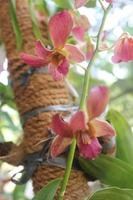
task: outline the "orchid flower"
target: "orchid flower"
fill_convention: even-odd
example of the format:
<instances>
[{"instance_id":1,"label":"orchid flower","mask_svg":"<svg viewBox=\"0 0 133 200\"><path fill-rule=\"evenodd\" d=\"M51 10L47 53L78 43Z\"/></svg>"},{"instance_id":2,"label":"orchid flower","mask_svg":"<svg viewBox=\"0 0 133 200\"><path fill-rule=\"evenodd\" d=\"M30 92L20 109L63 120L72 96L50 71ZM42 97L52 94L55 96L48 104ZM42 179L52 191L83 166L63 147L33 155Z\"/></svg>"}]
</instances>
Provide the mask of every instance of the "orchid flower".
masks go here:
<instances>
[{"instance_id":1,"label":"orchid flower","mask_svg":"<svg viewBox=\"0 0 133 200\"><path fill-rule=\"evenodd\" d=\"M74 1L75 7L76 8L80 8L80 7L85 5L88 1L89 0L76 0Z\"/></svg>"},{"instance_id":2,"label":"orchid flower","mask_svg":"<svg viewBox=\"0 0 133 200\"><path fill-rule=\"evenodd\" d=\"M112 60L114 63L127 62L133 60L133 37L128 35L127 33L124 33L118 40L115 45L114 54L113 58L112 56Z\"/></svg>"},{"instance_id":3,"label":"orchid flower","mask_svg":"<svg viewBox=\"0 0 133 200\"><path fill-rule=\"evenodd\" d=\"M63 78L63 77L67 75L69 67L69 62L81 62L84 60L84 56L80 50L75 46L74 45L66 44L66 41L71 32L73 26L73 22L71 16L68 11L61 11L63 12L59 12L53 16L50 20L48 25L51 39L53 44L54 48L53 50L50 50L44 47L40 41L37 41L36 44L35 49L36 55L31 55L24 53L21 54L21 58L28 64L34 67L37 67L48 66L48 70L51 75L52 75L54 80L59 80Z\"/></svg>"},{"instance_id":4,"label":"orchid flower","mask_svg":"<svg viewBox=\"0 0 133 200\"><path fill-rule=\"evenodd\" d=\"M90 26L90 23L88 19L85 15L80 15L75 12L72 13L74 24L72 31L72 35L74 36L76 40L80 41L84 41L85 37L85 34L88 30Z\"/></svg>"},{"instance_id":5,"label":"orchid flower","mask_svg":"<svg viewBox=\"0 0 133 200\"><path fill-rule=\"evenodd\" d=\"M56 136L53 141L51 145L51 157L55 157L64 152L67 147L71 144L73 137L75 137L77 141L77 145L79 150L80 155L84 157L89 159L93 159L97 157L100 153L102 149L102 147L97 138L105 136L110 138L114 136L115 135L115 131L109 123L105 121L96 118L101 115L103 111L104 111L109 99L109 92L107 87L103 86L98 86L100 87L94 87L91 91L89 97L87 101L88 119L87 121L86 118L84 111L78 111L74 114L72 116L69 122L64 121L60 116L59 114L54 115L52 121L52 129Z\"/></svg>"}]
</instances>

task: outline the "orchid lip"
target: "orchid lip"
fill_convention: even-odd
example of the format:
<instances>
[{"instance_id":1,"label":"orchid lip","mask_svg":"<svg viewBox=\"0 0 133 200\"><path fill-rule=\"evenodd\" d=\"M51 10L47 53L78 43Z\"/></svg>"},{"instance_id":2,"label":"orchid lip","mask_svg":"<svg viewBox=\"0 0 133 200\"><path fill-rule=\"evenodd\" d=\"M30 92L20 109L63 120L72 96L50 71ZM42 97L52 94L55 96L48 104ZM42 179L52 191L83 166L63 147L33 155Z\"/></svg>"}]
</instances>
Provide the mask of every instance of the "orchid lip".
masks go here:
<instances>
[{"instance_id":1,"label":"orchid lip","mask_svg":"<svg viewBox=\"0 0 133 200\"><path fill-rule=\"evenodd\" d=\"M63 58L64 60L64 56L61 54L57 52L53 53L51 60L52 63L56 65L59 65L62 60Z\"/></svg>"}]
</instances>

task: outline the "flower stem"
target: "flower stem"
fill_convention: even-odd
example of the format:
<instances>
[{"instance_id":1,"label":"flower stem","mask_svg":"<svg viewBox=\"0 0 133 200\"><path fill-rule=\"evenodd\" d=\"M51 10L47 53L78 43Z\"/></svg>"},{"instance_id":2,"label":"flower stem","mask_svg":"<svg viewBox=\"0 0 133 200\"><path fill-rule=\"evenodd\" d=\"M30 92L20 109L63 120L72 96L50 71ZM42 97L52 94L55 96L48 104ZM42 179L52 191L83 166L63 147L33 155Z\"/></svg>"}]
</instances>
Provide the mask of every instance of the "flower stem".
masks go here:
<instances>
[{"instance_id":1,"label":"flower stem","mask_svg":"<svg viewBox=\"0 0 133 200\"><path fill-rule=\"evenodd\" d=\"M94 52L93 56L88 65L87 70L86 70L84 79L83 90L80 102L80 106L79 106L82 111L84 108L85 103L88 92L89 84L90 78L89 80L90 74L90 69L94 62L98 52L99 48L100 41L101 35L105 22L107 15L108 12L111 7L111 3L105 11L104 10L104 15L102 21L97 37L97 41L96 48ZM68 156L66 168L65 172L61 186L60 192L58 198L58 200L63 200L67 185L70 175L73 161L76 147L76 140L74 137L71 145L70 148L70 150Z\"/></svg>"},{"instance_id":2,"label":"flower stem","mask_svg":"<svg viewBox=\"0 0 133 200\"><path fill-rule=\"evenodd\" d=\"M63 200L63 199L67 185L68 181L71 171L73 161L74 157L75 150L76 148L76 140L77 139L73 138L72 144L71 144L68 156L66 168L63 180L61 186L60 192L59 195L58 200Z\"/></svg>"},{"instance_id":3,"label":"flower stem","mask_svg":"<svg viewBox=\"0 0 133 200\"><path fill-rule=\"evenodd\" d=\"M88 65L87 69L85 73L83 88L83 90L80 102L80 106L79 106L81 110L85 110L84 109L86 98L88 94L89 84L90 80L89 76L90 78L90 71L91 67L94 63L96 56L97 58L97 52L98 54L100 44L101 34L103 30L107 15L111 7L111 3L107 8L108 9L104 10L104 13L100 28L99 27L99 31L97 37L97 41L95 50L93 56Z\"/></svg>"}]
</instances>

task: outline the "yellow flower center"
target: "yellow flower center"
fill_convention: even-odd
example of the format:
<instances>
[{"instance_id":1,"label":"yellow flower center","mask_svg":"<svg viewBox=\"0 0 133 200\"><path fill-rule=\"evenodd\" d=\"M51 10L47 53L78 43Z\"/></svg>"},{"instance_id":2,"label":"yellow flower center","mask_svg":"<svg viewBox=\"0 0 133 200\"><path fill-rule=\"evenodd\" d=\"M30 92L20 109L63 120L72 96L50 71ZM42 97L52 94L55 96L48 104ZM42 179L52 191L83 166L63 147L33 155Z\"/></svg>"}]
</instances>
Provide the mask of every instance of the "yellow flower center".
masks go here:
<instances>
[{"instance_id":1,"label":"yellow flower center","mask_svg":"<svg viewBox=\"0 0 133 200\"><path fill-rule=\"evenodd\" d=\"M61 53L57 52L53 52L51 60L52 64L55 64L53 65L58 66L63 59L65 58Z\"/></svg>"},{"instance_id":2,"label":"yellow flower center","mask_svg":"<svg viewBox=\"0 0 133 200\"><path fill-rule=\"evenodd\" d=\"M95 130L93 126L92 126L90 122L87 123L88 126L89 127L84 130L77 131L79 132L77 133L76 133L78 141L79 140L83 140L81 141L85 144L90 144L91 143L91 139L97 138L96 137Z\"/></svg>"}]
</instances>

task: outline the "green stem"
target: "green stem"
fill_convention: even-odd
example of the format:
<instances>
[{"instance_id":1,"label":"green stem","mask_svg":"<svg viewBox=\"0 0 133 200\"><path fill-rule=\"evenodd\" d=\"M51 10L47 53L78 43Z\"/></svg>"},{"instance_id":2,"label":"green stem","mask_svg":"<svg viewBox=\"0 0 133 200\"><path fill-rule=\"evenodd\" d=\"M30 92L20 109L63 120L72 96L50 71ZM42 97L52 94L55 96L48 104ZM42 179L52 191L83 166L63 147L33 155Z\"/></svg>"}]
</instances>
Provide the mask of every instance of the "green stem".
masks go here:
<instances>
[{"instance_id":1,"label":"green stem","mask_svg":"<svg viewBox=\"0 0 133 200\"><path fill-rule=\"evenodd\" d=\"M74 157L74 155L76 147L76 140L74 137L71 145L70 148L70 150L68 156L66 168L63 180L61 186L60 192L59 195L58 200L63 200L63 199L67 185L71 170Z\"/></svg>"},{"instance_id":2,"label":"green stem","mask_svg":"<svg viewBox=\"0 0 133 200\"><path fill-rule=\"evenodd\" d=\"M90 71L91 67L94 63L96 57L99 50L100 42L101 34L103 30L106 18L109 10L110 10L111 6L111 3L106 10L105 9L104 14L101 25L99 29L99 31L97 37L97 41L95 50L93 56L88 65L87 69L85 73L83 88L83 90L80 102L80 109L83 110L84 110L84 106L85 104L86 98L88 94L89 85L90 79L89 80L90 75Z\"/></svg>"},{"instance_id":3,"label":"green stem","mask_svg":"<svg viewBox=\"0 0 133 200\"><path fill-rule=\"evenodd\" d=\"M85 73L84 81L83 90L80 102L80 106L78 107L83 110L85 103L88 92L89 85L90 69L94 62L98 52L99 48L100 41L101 35L104 25L107 15L108 12L111 7L111 5L109 5L109 7L104 11L104 15L102 21L97 37L97 42L95 51L92 58L89 63L87 69ZM68 156L66 168L65 172L61 186L60 192L58 198L58 200L63 200L67 185L70 175L73 161L76 147L76 138L73 138L72 143L70 147L70 150Z\"/></svg>"}]
</instances>

